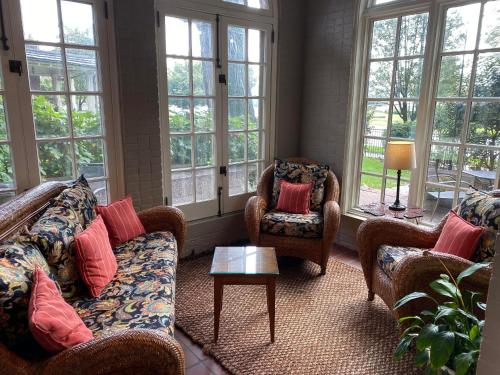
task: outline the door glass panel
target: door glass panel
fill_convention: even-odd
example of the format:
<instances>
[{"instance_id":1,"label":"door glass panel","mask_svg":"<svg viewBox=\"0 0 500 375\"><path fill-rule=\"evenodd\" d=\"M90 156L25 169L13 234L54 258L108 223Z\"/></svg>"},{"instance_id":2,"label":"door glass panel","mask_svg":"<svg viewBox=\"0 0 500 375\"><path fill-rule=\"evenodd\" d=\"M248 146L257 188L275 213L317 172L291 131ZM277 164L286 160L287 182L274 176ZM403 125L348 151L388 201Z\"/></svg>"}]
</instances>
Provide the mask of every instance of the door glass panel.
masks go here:
<instances>
[{"instance_id":1,"label":"door glass panel","mask_svg":"<svg viewBox=\"0 0 500 375\"><path fill-rule=\"evenodd\" d=\"M67 107L66 96L62 95L33 95L32 100L32 107L36 134L37 138L48 138L69 136L70 132L67 113Z\"/></svg>"},{"instance_id":2,"label":"door glass panel","mask_svg":"<svg viewBox=\"0 0 500 375\"><path fill-rule=\"evenodd\" d=\"M77 162L78 174L84 174L87 178L103 177L105 176L104 153L102 139L94 139L90 140L85 140L77 141L75 150Z\"/></svg>"},{"instance_id":3,"label":"door glass panel","mask_svg":"<svg viewBox=\"0 0 500 375\"><path fill-rule=\"evenodd\" d=\"M438 97L463 97L468 95L472 69L473 58L473 54L461 54L463 55L448 56L444 56L441 61L440 73L438 87Z\"/></svg>"},{"instance_id":4,"label":"door glass panel","mask_svg":"<svg viewBox=\"0 0 500 375\"><path fill-rule=\"evenodd\" d=\"M198 21L192 21L192 57L213 58L212 35L212 28L210 22Z\"/></svg>"},{"instance_id":5,"label":"door glass panel","mask_svg":"<svg viewBox=\"0 0 500 375\"><path fill-rule=\"evenodd\" d=\"M213 70L214 68L212 62L194 60L192 63L193 75L193 96L214 96L214 81L213 83L214 74Z\"/></svg>"},{"instance_id":6,"label":"door glass panel","mask_svg":"<svg viewBox=\"0 0 500 375\"><path fill-rule=\"evenodd\" d=\"M373 34L371 48L371 58L377 58L392 57L394 56L395 42L398 22L397 18L382 20L373 22Z\"/></svg>"},{"instance_id":7,"label":"door glass panel","mask_svg":"<svg viewBox=\"0 0 500 375\"><path fill-rule=\"evenodd\" d=\"M32 91L65 91L65 78L62 51L60 47L30 44L26 44L26 55L30 87Z\"/></svg>"},{"instance_id":8,"label":"door glass panel","mask_svg":"<svg viewBox=\"0 0 500 375\"><path fill-rule=\"evenodd\" d=\"M374 98L378 97L382 98L386 98L390 97L391 91L391 86L393 65L393 61L375 61L370 64L370 70L368 87L368 95L370 98Z\"/></svg>"},{"instance_id":9,"label":"door glass panel","mask_svg":"<svg viewBox=\"0 0 500 375\"><path fill-rule=\"evenodd\" d=\"M500 97L500 52L493 53L483 53L478 55L474 94L475 97Z\"/></svg>"},{"instance_id":10,"label":"door glass panel","mask_svg":"<svg viewBox=\"0 0 500 375\"><path fill-rule=\"evenodd\" d=\"M206 132L210 132L215 130L214 122L214 112L215 114L214 99L194 99L194 119L195 131Z\"/></svg>"},{"instance_id":11,"label":"door glass panel","mask_svg":"<svg viewBox=\"0 0 500 375\"><path fill-rule=\"evenodd\" d=\"M499 48L500 46L500 1L489 1L485 3L484 8L482 19L482 27L480 41L480 49Z\"/></svg>"},{"instance_id":12,"label":"door glass panel","mask_svg":"<svg viewBox=\"0 0 500 375\"><path fill-rule=\"evenodd\" d=\"M21 0L22 20L25 40L48 42L54 42L56 43L60 41L60 36L58 10L58 5L56 0Z\"/></svg>"},{"instance_id":13,"label":"door glass panel","mask_svg":"<svg viewBox=\"0 0 500 375\"><path fill-rule=\"evenodd\" d=\"M95 45L94 27L93 10L91 5L72 1L61 1L62 23L63 23L64 37L65 43L83 45Z\"/></svg>"},{"instance_id":14,"label":"door glass panel","mask_svg":"<svg viewBox=\"0 0 500 375\"><path fill-rule=\"evenodd\" d=\"M15 194L14 190L16 187L10 141L6 102L4 88L2 69L0 69L0 204L1 204L10 199ZM1 65L1 59L0 61L0 67Z\"/></svg>"},{"instance_id":15,"label":"door glass panel","mask_svg":"<svg viewBox=\"0 0 500 375\"><path fill-rule=\"evenodd\" d=\"M245 28L233 26L228 26L228 59L231 61L244 61L246 56L246 32Z\"/></svg>"},{"instance_id":16,"label":"door glass panel","mask_svg":"<svg viewBox=\"0 0 500 375\"><path fill-rule=\"evenodd\" d=\"M464 162L462 174L462 185L467 186L469 185L477 189L484 191L490 191L495 189L495 182L498 165L498 161L500 157L500 150L481 148L471 148L466 149L464 156Z\"/></svg>"},{"instance_id":17,"label":"door glass panel","mask_svg":"<svg viewBox=\"0 0 500 375\"><path fill-rule=\"evenodd\" d=\"M71 95L71 112L73 128L75 135L79 137L92 136L98 136L102 134L101 113L100 97L95 95Z\"/></svg>"},{"instance_id":18,"label":"door glass panel","mask_svg":"<svg viewBox=\"0 0 500 375\"><path fill-rule=\"evenodd\" d=\"M100 87L98 75L96 51L93 50L66 48L66 56L68 76L70 91L83 92L94 92L99 91L99 87Z\"/></svg>"},{"instance_id":19,"label":"door glass panel","mask_svg":"<svg viewBox=\"0 0 500 375\"><path fill-rule=\"evenodd\" d=\"M54 142L44 142L38 144L38 154L40 171L41 177L43 181L52 180L70 180L74 174L73 171L73 159L71 147L71 142L60 142L56 141Z\"/></svg>"},{"instance_id":20,"label":"door glass panel","mask_svg":"<svg viewBox=\"0 0 500 375\"><path fill-rule=\"evenodd\" d=\"M464 118L466 107L466 102L437 102L435 110L433 126L433 140L438 141L455 143L460 141L461 136L464 123Z\"/></svg>"},{"instance_id":21,"label":"door glass panel","mask_svg":"<svg viewBox=\"0 0 500 375\"><path fill-rule=\"evenodd\" d=\"M446 15L443 49L445 51L460 51L471 50L475 48L477 32L479 20L479 16L481 5L480 3L476 3L459 7L448 8Z\"/></svg>"},{"instance_id":22,"label":"door glass panel","mask_svg":"<svg viewBox=\"0 0 500 375\"><path fill-rule=\"evenodd\" d=\"M500 146L500 103L496 102L485 103L477 102L472 104L469 126L469 133L467 139L467 143L495 146Z\"/></svg>"},{"instance_id":23,"label":"door glass panel","mask_svg":"<svg viewBox=\"0 0 500 375\"><path fill-rule=\"evenodd\" d=\"M420 13L422 14L411 15L402 17L401 22L401 29L399 39L399 56L403 56L424 55L425 50L428 20L428 13Z\"/></svg>"}]
</instances>

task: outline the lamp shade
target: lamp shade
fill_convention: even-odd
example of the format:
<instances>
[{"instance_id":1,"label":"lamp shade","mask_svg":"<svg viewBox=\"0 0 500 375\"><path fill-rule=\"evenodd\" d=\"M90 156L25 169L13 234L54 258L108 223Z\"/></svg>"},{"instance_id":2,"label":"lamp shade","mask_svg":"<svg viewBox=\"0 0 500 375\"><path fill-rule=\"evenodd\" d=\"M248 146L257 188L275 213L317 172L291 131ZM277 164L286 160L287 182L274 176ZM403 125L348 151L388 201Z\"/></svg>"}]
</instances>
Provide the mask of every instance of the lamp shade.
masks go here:
<instances>
[{"instance_id":1,"label":"lamp shade","mask_svg":"<svg viewBox=\"0 0 500 375\"><path fill-rule=\"evenodd\" d=\"M389 169L400 170L411 170L416 167L415 152L415 146L414 142L398 141L392 141L387 143L384 162L385 168Z\"/></svg>"}]
</instances>

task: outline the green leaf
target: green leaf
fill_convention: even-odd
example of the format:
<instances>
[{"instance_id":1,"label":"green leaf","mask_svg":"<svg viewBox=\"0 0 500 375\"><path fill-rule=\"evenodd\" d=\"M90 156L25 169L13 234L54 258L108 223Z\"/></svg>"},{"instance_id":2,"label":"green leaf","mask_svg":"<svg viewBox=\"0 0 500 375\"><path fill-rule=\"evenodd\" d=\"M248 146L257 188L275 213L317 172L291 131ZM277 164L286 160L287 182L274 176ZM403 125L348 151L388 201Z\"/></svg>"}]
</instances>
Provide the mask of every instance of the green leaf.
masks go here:
<instances>
[{"instance_id":1,"label":"green leaf","mask_svg":"<svg viewBox=\"0 0 500 375\"><path fill-rule=\"evenodd\" d=\"M457 278L457 283L461 283L459 282L464 278L469 276L473 274L480 269L489 267L490 263L476 263L474 264L463 271L461 272Z\"/></svg>"},{"instance_id":2,"label":"green leaf","mask_svg":"<svg viewBox=\"0 0 500 375\"><path fill-rule=\"evenodd\" d=\"M403 317L398 320L400 324L401 323L402 323L409 320L416 320L422 323L424 323L423 319L421 317L417 316L406 316L408 317Z\"/></svg>"},{"instance_id":3,"label":"green leaf","mask_svg":"<svg viewBox=\"0 0 500 375\"><path fill-rule=\"evenodd\" d=\"M443 280L449 281L450 279L449 275L445 274L440 274L440 278L445 279Z\"/></svg>"},{"instance_id":4,"label":"green leaf","mask_svg":"<svg viewBox=\"0 0 500 375\"><path fill-rule=\"evenodd\" d=\"M439 320L439 319L444 317L455 316L459 314L459 312L455 309L443 306L439 306L438 309L439 310L437 315L435 317L435 321Z\"/></svg>"},{"instance_id":5,"label":"green leaf","mask_svg":"<svg viewBox=\"0 0 500 375\"><path fill-rule=\"evenodd\" d=\"M415 364L419 367L421 367L428 364L429 363L430 355L430 350L427 348L419 352L417 349L417 352L414 358L414 360Z\"/></svg>"},{"instance_id":6,"label":"green leaf","mask_svg":"<svg viewBox=\"0 0 500 375\"><path fill-rule=\"evenodd\" d=\"M467 352L458 354L455 358L455 367L456 375L466 375L469 370L471 366L477 359L477 357L478 351L470 351L472 352Z\"/></svg>"},{"instance_id":7,"label":"green leaf","mask_svg":"<svg viewBox=\"0 0 500 375\"><path fill-rule=\"evenodd\" d=\"M470 330L469 332L469 336L471 340L475 340L478 337L480 333L478 325L474 325Z\"/></svg>"},{"instance_id":8,"label":"green leaf","mask_svg":"<svg viewBox=\"0 0 500 375\"><path fill-rule=\"evenodd\" d=\"M417 338L416 343L417 349L419 350L423 350L426 348L430 347L435 337L437 336L439 329L437 325L431 323L423 327L420 333Z\"/></svg>"},{"instance_id":9,"label":"green leaf","mask_svg":"<svg viewBox=\"0 0 500 375\"><path fill-rule=\"evenodd\" d=\"M413 335L410 335L402 337L398 345L395 350L394 357L399 360L408 350L415 336Z\"/></svg>"},{"instance_id":10,"label":"green leaf","mask_svg":"<svg viewBox=\"0 0 500 375\"><path fill-rule=\"evenodd\" d=\"M453 298L457 298L461 295L459 290L455 287L455 285L448 281L443 280L441 279L437 279L429 284L432 289L441 295Z\"/></svg>"},{"instance_id":11,"label":"green leaf","mask_svg":"<svg viewBox=\"0 0 500 375\"><path fill-rule=\"evenodd\" d=\"M423 298L428 298L433 300L437 305L437 302L431 297L426 293L422 292L414 292L407 295L399 300L395 303L394 308L397 309L407 303L413 300Z\"/></svg>"},{"instance_id":12,"label":"green leaf","mask_svg":"<svg viewBox=\"0 0 500 375\"><path fill-rule=\"evenodd\" d=\"M430 357L431 364L434 369L438 369L445 365L449 361L450 357L453 352L455 344L455 336L453 332L444 331L438 333L434 338L431 346Z\"/></svg>"},{"instance_id":13,"label":"green leaf","mask_svg":"<svg viewBox=\"0 0 500 375\"><path fill-rule=\"evenodd\" d=\"M435 313L431 311L427 310L425 310L421 312L420 315L423 316L430 316L434 317Z\"/></svg>"},{"instance_id":14,"label":"green leaf","mask_svg":"<svg viewBox=\"0 0 500 375\"><path fill-rule=\"evenodd\" d=\"M481 302L477 302L477 304L478 308L479 308L484 311L486 311L486 304Z\"/></svg>"}]
</instances>

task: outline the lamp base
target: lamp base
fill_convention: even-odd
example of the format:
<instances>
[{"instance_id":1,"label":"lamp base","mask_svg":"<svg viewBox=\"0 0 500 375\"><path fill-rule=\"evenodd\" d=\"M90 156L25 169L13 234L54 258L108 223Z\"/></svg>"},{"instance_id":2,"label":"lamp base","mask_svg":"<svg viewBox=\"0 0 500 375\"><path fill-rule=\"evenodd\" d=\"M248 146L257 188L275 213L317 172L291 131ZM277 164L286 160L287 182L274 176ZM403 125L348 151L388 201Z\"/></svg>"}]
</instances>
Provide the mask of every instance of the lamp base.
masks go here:
<instances>
[{"instance_id":1,"label":"lamp base","mask_svg":"<svg viewBox=\"0 0 500 375\"><path fill-rule=\"evenodd\" d=\"M389 206L389 210L396 211L404 211L406 210L406 206L394 203L395 204L393 204Z\"/></svg>"}]
</instances>

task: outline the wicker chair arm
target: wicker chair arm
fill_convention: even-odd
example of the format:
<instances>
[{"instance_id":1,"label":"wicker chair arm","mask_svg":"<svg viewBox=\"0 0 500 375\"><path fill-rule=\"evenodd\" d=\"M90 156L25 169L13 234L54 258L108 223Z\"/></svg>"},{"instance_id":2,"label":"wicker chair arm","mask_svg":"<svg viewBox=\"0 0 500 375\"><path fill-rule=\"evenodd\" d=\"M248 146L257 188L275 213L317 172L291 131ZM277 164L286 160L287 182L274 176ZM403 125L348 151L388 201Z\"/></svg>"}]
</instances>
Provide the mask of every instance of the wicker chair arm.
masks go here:
<instances>
[{"instance_id":1,"label":"wicker chair arm","mask_svg":"<svg viewBox=\"0 0 500 375\"><path fill-rule=\"evenodd\" d=\"M259 244L260 225L261 219L268 209L268 205L265 199L261 196L257 195L252 197L247 201L245 209L245 220L247 228L251 243L255 245Z\"/></svg>"},{"instance_id":2,"label":"wicker chair arm","mask_svg":"<svg viewBox=\"0 0 500 375\"><path fill-rule=\"evenodd\" d=\"M340 208L337 202L333 200L326 202L323 207L323 219L324 223L323 234L323 241L325 245L329 248L333 243L336 237L340 224L341 213L340 212Z\"/></svg>"},{"instance_id":3,"label":"wicker chair arm","mask_svg":"<svg viewBox=\"0 0 500 375\"><path fill-rule=\"evenodd\" d=\"M396 218L372 218L365 221L361 224L357 232L357 243L360 261L368 287L371 289L372 268L376 258L378 248L383 245L403 246L425 248L432 248L438 240L440 234L446 218L438 225L432 228L425 227L397 219Z\"/></svg>"},{"instance_id":4,"label":"wicker chair arm","mask_svg":"<svg viewBox=\"0 0 500 375\"><path fill-rule=\"evenodd\" d=\"M429 287L429 283L439 278L440 274L447 274L445 266L455 279L465 269L474 264L473 262L459 257L447 254L430 252L425 252L422 254L410 255L404 258L397 266L393 273L393 283L396 301L409 294L416 291L421 291L429 293L438 300L441 298ZM491 266L480 270L468 277L461 280L461 289L476 291L482 293L485 303L492 270ZM411 302L395 310L396 317L400 317L419 314L423 310L433 306L431 301L424 299L420 299Z\"/></svg>"},{"instance_id":5,"label":"wicker chair arm","mask_svg":"<svg viewBox=\"0 0 500 375\"><path fill-rule=\"evenodd\" d=\"M274 163L266 168L263 172L259 180L257 188L257 195L261 197L261 198L265 200L267 206L271 205L272 196L274 180Z\"/></svg>"},{"instance_id":6,"label":"wicker chair arm","mask_svg":"<svg viewBox=\"0 0 500 375\"><path fill-rule=\"evenodd\" d=\"M43 362L36 373L53 375L62 374L90 374L94 373L105 374L167 374L184 375L184 355L180 344L174 339L151 330L141 329L125 330L119 333L94 339L87 343L78 345L60 353Z\"/></svg>"},{"instance_id":7,"label":"wicker chair arm","mask_svg":"<svg viewBox=\"0 0 500 375\"><path fill-rule=\"evenodd\" d=\"M173 233L176 239L178 248L178 253L181 254L184 248L185 240L186 240L187 226L185 216L183 212L175 207L165 206L158 206L153 208L142 211L138 213L139 218L145 229L149 233L157 231L169 231Z\"/></svg>"}]
</instances>

